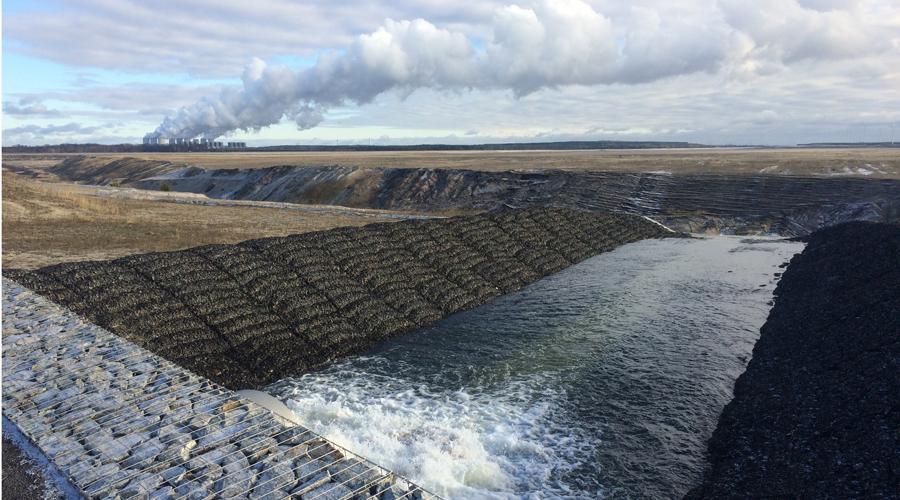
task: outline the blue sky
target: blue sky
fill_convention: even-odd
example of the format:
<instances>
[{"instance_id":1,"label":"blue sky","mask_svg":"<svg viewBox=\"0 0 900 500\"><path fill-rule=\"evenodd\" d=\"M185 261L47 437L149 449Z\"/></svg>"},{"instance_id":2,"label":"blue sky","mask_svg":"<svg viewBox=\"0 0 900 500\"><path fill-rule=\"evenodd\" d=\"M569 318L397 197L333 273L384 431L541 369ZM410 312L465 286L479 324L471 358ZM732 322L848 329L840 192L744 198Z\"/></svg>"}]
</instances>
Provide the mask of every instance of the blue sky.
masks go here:
<instances>
[{"instance_id":1,"label":"blue sky","mask_svg":"<svg viewBox=\"0 0 900 500\"><path fill-rule=\"evenodd\" d=\"M92 0L3 2L3 145L72 142L137 142L147 132L214 135L257 143L452 143L572 139L685 140L718 144L735 143L790 144L813 141L889 140L893 124L900 122L900 6L890 0L685 0L480 2L463 9L442 0L426 2L372 0L343 2L263 0L256 2Z\"/></svg>"}]
</instances>

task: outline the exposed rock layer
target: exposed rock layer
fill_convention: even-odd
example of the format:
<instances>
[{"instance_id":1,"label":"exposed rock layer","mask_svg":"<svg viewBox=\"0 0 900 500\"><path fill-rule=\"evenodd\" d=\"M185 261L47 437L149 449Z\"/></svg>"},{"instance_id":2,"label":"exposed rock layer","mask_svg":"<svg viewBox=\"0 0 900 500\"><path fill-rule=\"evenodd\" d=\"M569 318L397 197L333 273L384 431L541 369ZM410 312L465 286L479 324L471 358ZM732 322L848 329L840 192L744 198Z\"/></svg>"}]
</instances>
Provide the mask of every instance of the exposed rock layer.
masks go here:
<instances>
[{"instance_id":1,"label":"exposed rock layer","mask_svg":"<svg viewBox=\"0 0 900 500\"><path fill-rule=\"evenodd\" d=\"M117 334L198 373L232 388L253 387L310 370L338 356L362 351L378 341L432 323L452 313L479 305L591 256L629 242L672 234L648 220L630 216L598 216L584 211L543 209L504 211L475 216L376 224L369 226L246 241L240 244L203 246L176 252L140 254L110 261L78 262L45 267L32 272L10 271L7 276Z\"/></svg>"},{"instance_id":2,"label":"exposed rock layer","mask_svg":"<svg viewBox=\"0 0 900 500\"><path fill-rule=\"evenodd\" d=\"M736 382L734 400L725 407L709 446L711 466L703 483L688 498L897 498L900 484L900 288L900 226L857 222L840 225L810 235L807 248L790 262L776 291L776 300L746 371Z\"/></svg>"},{"instance_id":3,"label":"exposed rock layer","mask_svg":"<svg viewBox=\"0 0 900 500\"><path fill-rule=\"evenodd\" d=\"M699 174L673 175L662 172L639 173L549 170L505 172L423 168L296 167L285 166L251 169L205 169L156 161L127 158L107 162L88 157L72 157L51 170L64 179L95 184L115 183L146 189L158 189L164 185L173 190L204 194L214 198L338 205L363 208L433 211L468 209L490 209L500 206L531 207L550 206L609 211L656 217L669 226L683 231L770 232L791 236L804 235L816 229L851 220L891 221L900 218L900 180L798 176L763 174L751 175Z\"/></svg>"}]
</instances>

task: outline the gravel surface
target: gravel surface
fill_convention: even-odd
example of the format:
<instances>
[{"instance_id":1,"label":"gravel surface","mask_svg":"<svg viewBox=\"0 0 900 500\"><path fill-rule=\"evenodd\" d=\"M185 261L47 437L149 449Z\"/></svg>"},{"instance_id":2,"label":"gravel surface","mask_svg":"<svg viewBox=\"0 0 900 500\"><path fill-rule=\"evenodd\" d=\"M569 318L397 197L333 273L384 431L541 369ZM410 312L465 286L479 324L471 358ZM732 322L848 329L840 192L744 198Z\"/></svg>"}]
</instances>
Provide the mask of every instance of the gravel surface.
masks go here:
<instances>
[{"instance_id":1,"label":"gravel surface","mask_svg":"<svg viewBox=\"0 0 900 500\"><path fill-rule=\"evenodd\" d=\"M776 290L776 300L746 372L737 380L733 401L726 406L709 446L711 467L702 483L688 498L900 498L900 278L900 226L854 222L819 231L809 236L807 248L790 262Z\"/></svg>"},{"instance_id":2,"label":"gravel surface","mask_svg":"<svg viewBox=\"0 0 900 500\"><path fill-rule=\"evenodd\" d=\"M476 306L596 254L640 239L672 235L667 230L641 217L594 214L576 210L534 209L501 211L482 215L433 220L413 220L247 241L236 245L209 245L176 252L140 254L110 261L66 263L32 271L5 271L8 277L135 343L230 388L255 388L282 378L307 372L340 356L360 352L389 337L427 325L456 312Z\"/></svg>"}]
</instances>

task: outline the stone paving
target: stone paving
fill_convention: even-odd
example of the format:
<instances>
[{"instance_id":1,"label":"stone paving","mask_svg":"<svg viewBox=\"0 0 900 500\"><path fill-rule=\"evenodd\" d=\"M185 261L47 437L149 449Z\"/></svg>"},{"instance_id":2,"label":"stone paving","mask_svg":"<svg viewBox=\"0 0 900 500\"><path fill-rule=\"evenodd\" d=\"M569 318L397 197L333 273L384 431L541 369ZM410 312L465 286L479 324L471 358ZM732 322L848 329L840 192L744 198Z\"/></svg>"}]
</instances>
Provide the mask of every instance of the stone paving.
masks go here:
<instances>
[{"instance_id":1,"label":"stone paving","mask_svg":"<svg viewBox=\"0 0 900 500\"><path fill-rule=\"evenodd\" d=\"M8 279L3 279L3 412L70 480L87 498L224 498L325 500L342 498L418 499L435 497L412 483L329 442L301 426L289 425L269 411L229 390L153 354L81 318Z\"/></svg>"}]
</instances>

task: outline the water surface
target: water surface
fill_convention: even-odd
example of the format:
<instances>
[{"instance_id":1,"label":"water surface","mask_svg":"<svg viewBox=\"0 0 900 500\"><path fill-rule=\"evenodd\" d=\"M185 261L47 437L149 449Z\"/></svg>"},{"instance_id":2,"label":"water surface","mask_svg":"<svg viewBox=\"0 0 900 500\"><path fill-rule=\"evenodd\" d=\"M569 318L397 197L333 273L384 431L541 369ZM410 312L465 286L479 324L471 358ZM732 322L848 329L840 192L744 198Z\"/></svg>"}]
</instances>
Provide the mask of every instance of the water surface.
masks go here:
<instances>
[{"instance_id":1,"label":"water surface","mask_svg":"<svg viewBox=\"0 0 900 500\"><path fill-rule=\"evenodd\" d=\"M593 258L476 309L453 316L432 327L386 342L368 355L348 358L321 371L276 383L268 390L286 402L302 422L333 440L450 498L678 498L698 481L704 465L703 454L721 409L730 399L734 380L744 369L767 313L779 266L803 246L785 241L720 236L706 239L650 240L628 245Z\"/></svg>"}]
</instances>

